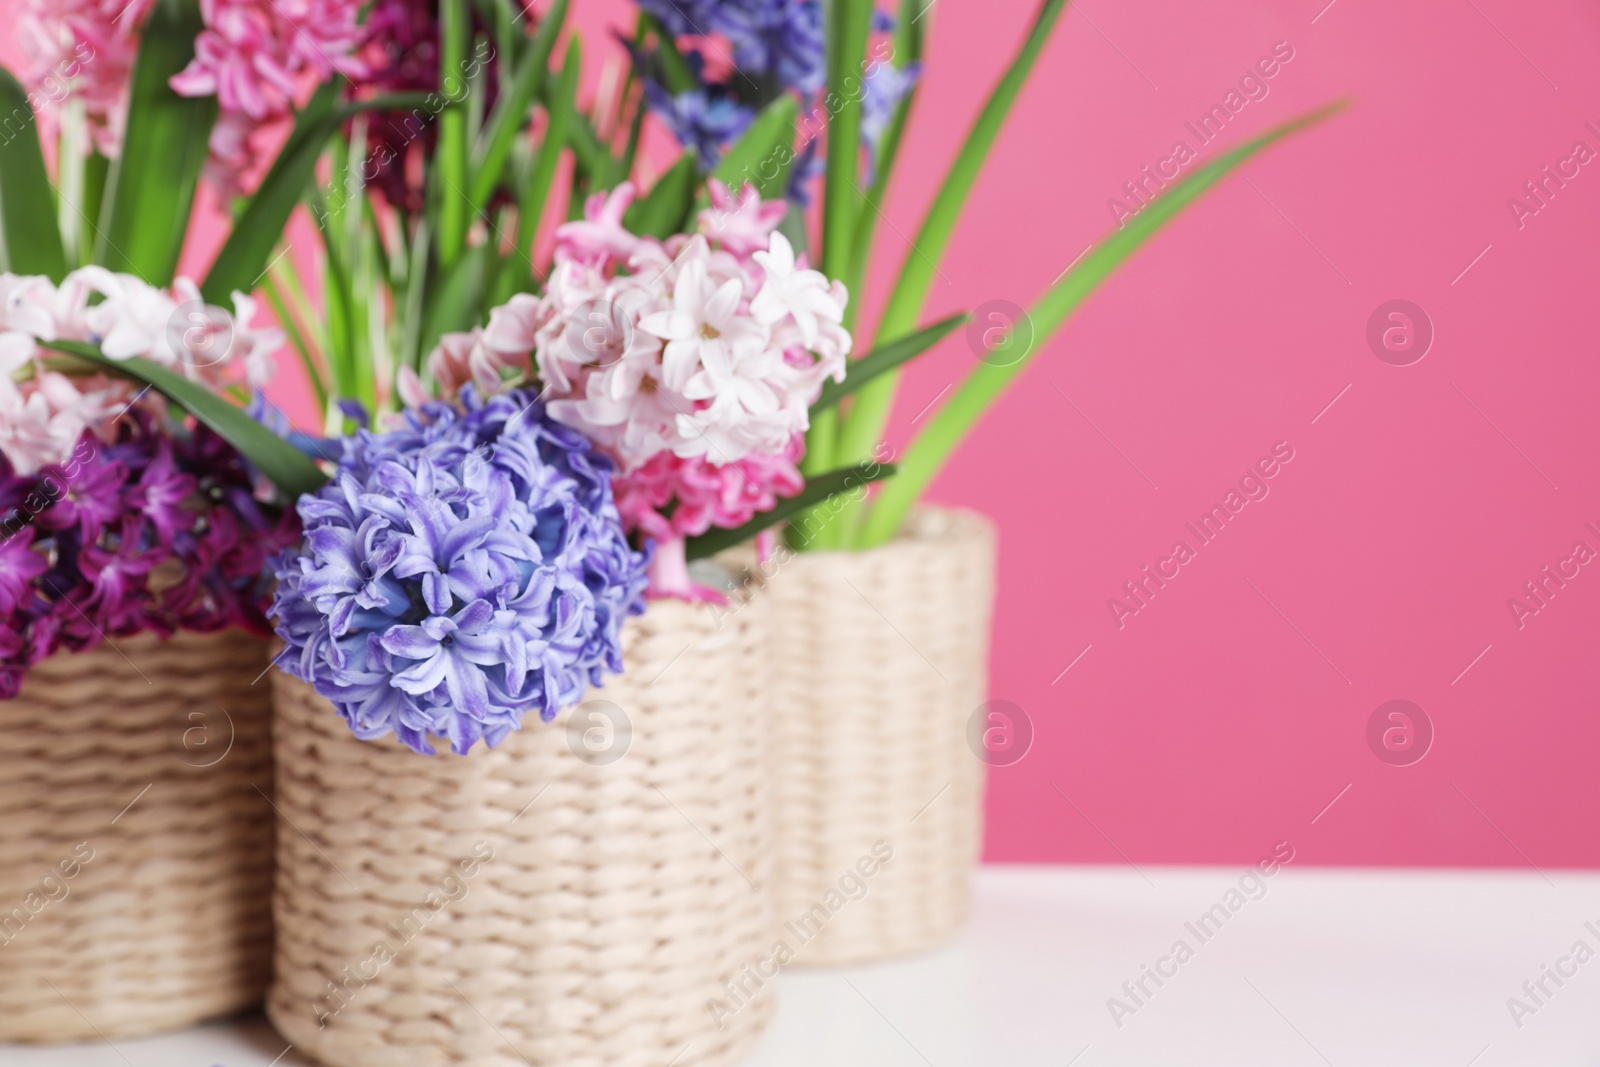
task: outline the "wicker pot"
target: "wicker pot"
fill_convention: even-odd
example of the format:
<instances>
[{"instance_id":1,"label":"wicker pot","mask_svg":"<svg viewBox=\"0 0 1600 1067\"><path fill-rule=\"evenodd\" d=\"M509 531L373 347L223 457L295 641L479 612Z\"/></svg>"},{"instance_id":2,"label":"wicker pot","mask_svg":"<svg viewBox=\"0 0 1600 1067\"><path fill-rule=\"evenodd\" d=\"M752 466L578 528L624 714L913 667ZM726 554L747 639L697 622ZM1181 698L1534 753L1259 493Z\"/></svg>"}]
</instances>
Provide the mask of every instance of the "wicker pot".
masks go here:
<instances>
[{"instance_id":1,"label":"wicker pot","mask_svg":"<svg viewBox=\"0 0 1600 1067\"><path fill-rule=\"evenodd\" d=\"M772 1012L770 985L732 1004L722 984L771 951L770 811L761 687L765 612L722 613L676 601L659 601L624 627L625 671L550 725L532 721L493 750L423 758L391 741L359 742L327 703L302 682L277 674L275 723L280 827L275 913L280 933L267 1013L297 1049L333 1067L557 1067L707 1065L728 1063L751 1048Z\"/></svg>"},{"instance_id":2,"label":"wicker pot","mask_svg":"<svg viewBox=\"0 0 1600 1067\"><path fill-rule=\"evenodd\" d=\"M271 936L269 901L273 820L270 804L269 686L261 678L269 663L263 639L231 632L122 639L85 653L57 655L33 667L18 698L0 705L0 990L0 1041L91 1041L178 1029L260 1003L268 978Z\"/></svg>"},{"instance_id":3,"label":"wicker pot","mask_svg":"<svg viewBox=\"0 0 1600 1067\"><path fill-rule=\"evenodd\" d=\"M979 855L985 766L967 743L968 722L986 698L988 646L995 578L995 531L990 521L966 511L926 509L914 515L897 541L866 553L824 552L786 556L769 576L766 595L772 602L773 739L776 804L778 917L790 935L801 964L831 964L868 960L934 946L952 936L966 919L971 871Z\"/></svg>"}]
</instances>

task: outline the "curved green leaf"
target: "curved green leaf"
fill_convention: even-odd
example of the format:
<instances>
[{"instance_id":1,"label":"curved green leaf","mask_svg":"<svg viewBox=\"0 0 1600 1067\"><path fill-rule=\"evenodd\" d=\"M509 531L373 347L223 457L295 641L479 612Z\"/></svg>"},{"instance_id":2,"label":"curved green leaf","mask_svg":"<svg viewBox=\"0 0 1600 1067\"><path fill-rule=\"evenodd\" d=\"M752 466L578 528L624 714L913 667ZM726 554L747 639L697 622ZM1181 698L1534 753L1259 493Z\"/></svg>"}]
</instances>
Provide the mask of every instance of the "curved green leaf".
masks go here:
<instances>
[{"instance_id":1,"label":"curved green leaf","mask_svg":"<svg viewBox=\"0 0 1600 1067\"><path fill-rule=\"evenodd\" d=\"M772 509L756 516L747 523L733 529L714 529L687 541L686 556L690 561L711 556L742 543L750 538L805 509L812 508L837 495L855 490L875 481L891 477L898 470L894 465L869 462L853 467L839 469L808 478L800 494L781 501Z\"/></svg>"},{"instance_id":2,"label":"curved green leaf","mask_svg":"<svg viewBox=\"0 0 1600 1067\"><path fill-rule=\"evenodd\" d=\"M1066 4L1066 0L1043 0L1026 38L974 122L961 149L950 168L914 240L883 313L876 336L880 344L912 330L921 312L938 267L966 202L993 145ZM857 402L839 436L839 454L843 459L869 455L884 433L894 395L897 375L882 378L858 396Z\"/></svg>"},{"instance_id":3,"label":"curved green leaf","mask_svg":"<svg viewBox=\"0 0 1600 1067\"><path fill-rule=\"evenodd\" d=\"M938 322L916 333L889 343L851 362L844 382L827 382L818 398L811 406L810 412L813 417L819 412L833 407L878 376L896 368L928 350L952 332L969 322L972 317L967 313L959 313Z\"/></svg>"},{"instance_id":4,"label":"curved green leaf","mask_svg":"<svg viewBox=\"0 0 1600 1067\"><path fill-rule=\"evenodd\" d=\"M103 355L96 346L80 342L57 340L39 342L43 346L76 357L153 388L232 444L246 460L277 486L291 501L304 493L313 492L328 480L311 460L242 410L179 374L142 358L113 360Z\"/></svg>"},{"instance_id":5,"label":"curved green leaf","mask_svg":"<svg viewBox=\"0 0 1600 1067\"><path fill-rule=\"evenodd\" d=\"M879 142L873 168L872 183L865 196L864 208L857 221L852 250L850 274L846 279L849 293L863 292L877 227L911 110L918 93L920 78L901 96ZM921 61L924 49L924 36L935 0L902 0L895 30L894 66L900 70ZM847 315L846 327L854 330L854 315ZM859 314L860 302L856 301L848 310Z\"/></svg>"},{"instance_id":6,"label":"curved green leaf","mask_svg":"<svg viewBox=\"0 0 1600 1067\"><path fill-rule=\"evenodd\" d=\"M0 67L0 112L5 124L4 138L0 142L0 257L4 257L0 268L23 275L45 275L58 283L66 275L67 263L56 215L52 191L37 132L37 122L29 104L27 92L10 72ZM20 116L26 116L18 130L10 128Z\"/></svg>"},{"instance_id":7,"label":"curved green leaf","mask_svg":"<svg viewBox=\"0 0 1600 1067\"><path fill-rule=\"evenodd\" d=\"M1000 394L1032 360L1054 332L1099 284L1183 209L1263 149L1344 109L1348 102L1339 101L1289 121L1209 161L1162 194L1090 252L1045 292L1028 312L1033 336L1028 350L1016 360L999 363L980 362L903 455L903 475L885 489L869 510L858 547L868 548L890 541L923 491L967 433Z\"/></svg>"}]
</instances>

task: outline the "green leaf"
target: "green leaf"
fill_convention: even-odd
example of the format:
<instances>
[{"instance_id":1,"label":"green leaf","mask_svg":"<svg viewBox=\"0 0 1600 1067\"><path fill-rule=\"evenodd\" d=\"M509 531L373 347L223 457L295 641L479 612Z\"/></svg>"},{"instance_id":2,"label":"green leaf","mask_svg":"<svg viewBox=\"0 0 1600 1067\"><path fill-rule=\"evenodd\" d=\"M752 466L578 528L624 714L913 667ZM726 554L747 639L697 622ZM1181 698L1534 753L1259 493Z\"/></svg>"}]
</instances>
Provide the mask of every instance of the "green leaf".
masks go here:
<instances>
[{"instance_id":1,"label":"green leaf","mask_svg":"<svg viewBox=\"0 0 1600 1067\"><path fill-rule=\"evenodd\" d=\"M904 454L902 477L887 487L871 507L858 547L869 548L892 540L914 503L967 433L1000 394L1030 362L1055 331L1101 282L1182 210L1240 166L1271 145L1343 110L1347 102L1339 101L1289 121L1213 159L1164 192L1092 251L1045 292L1028 312L1033 341L1020 357L1000 363L980 362Z\"/></svg>"},{"instance_id":2,"label":"green leaf","mask_svg":"<svg viewBox=\"0 0 1600 1067\"><path fill-rule=\"evenodd\" d=\"M696 190L700 182L699 173L693 152L683 152L672 167L659 177L647 195L631 204L624 216L624 226L634 233L662 238L681 231L690 211Z\"/></svg>"},{"instance_id":3,"label":"green leaf","mask_svg":"<svg viewBox=\"0 0 1600 1067\"><path fill-rule=\"evenodd\" d=\"M877 227L911 110L922 79L917 79L901 97L877 147L872 184L865 196L864 210L860 212L853 241L850 272L846 280L849 293L863 292ZM935 0L902 0L895 32L894 66L900 70L923 59L924 35ZM847 307L846 327L852 329L862 301L856 300Z\"/></svg>"},{"instance_id":4,"label":"green leaf","mask_svg":"<svg viewBox=\"0 0 1600 1067\"><path fill-rule=\"evenodd\" d=\"M636 160L641 141L643 124L649 110L641 99L634 106L623 150L605 184L606 189L612 189L630 176ZM626 86L623 100L626 101ZM624 105L619 102L619 109ZM630 79L634 75L630 71Z\"/></svg>"},{"instance_id":5,"label":"green leaf","mask_svg":"<svg viewBox=\"0 0 1600 1067\"><path fill-rule=\"evenodd\" d=\"M0 252L5 270L24 275L45 275L59 283L67 271L67 260L57 222L54 197L39 142L37 122L29 104L26 91L10 72L0 67L0 115L6 116L6 136L0 143L0 239ZM18 115L27 116L22 129L13 132L10 128Z\"/></svg>"},{"instance_id":6,"label":"green leaf","mask_svg":"<svg viewBox=\"0 0 1600 1067\"><path fill-rule=\"evenodd\" d=\"M542 82L555 42L564 22L569 0L557 0L541 20L531 48L519 62L509 89L497 102L483 139L482 149L473 160L469 210L474 218L483 210L501 179L515 139L526 123L532 102ZM502 55L502 70L510 61L509 57Z\"/></svg>"},{"instance_id":7,"label":"green leaf","mask_svg":"<svg viewBox=\"0 0 1600 1067\"><path fill-rule=\"evenodd\" d=\"M331 82L319 88L297 119L292 132L256 192L234 224L228 238L211 265L200 290L207 303L227 307L233 291L250 293L260 280L296 206L315 177L316 164L329 138L354 116L365 111L384 111L426 107L427 93L401 93L334 107L340 87Z\"/></svg>"},{"instance_id":8,"label":"green leaf","mask_svg":"<svg viewBox=\"0 0 1600 1067\"><path fill-rule=\"evenodd\" d=\"M93 151L84 162L82 216L79 220L79 242L75 258L80 264L91 262L96 238L96 220L100 219L112 161L97 151Z\"/></svg>"},{"instance_id":9,"label":"green leaf","mask_svg":"<svg viewBox=\"0 0 1600 1067\"><path fill-rule=\"evenodd\" d=\"M103 355L96 346L80 342L58 340L39 342L44 346L78 358L153 388L232 444L240 454L292 500L305 493L313 492L328 480L310 459L243 411L178 373L141 358L113 360Z\"/></svg>"},{"instance_id":10,"label":"green leaf","mask_svg":"<svg viewBox=\"0 0 1600 1067\"><path fill-rule=\"evenodd\" d=\"M829 112L821 233L822 273L833 279L847 280L851 264L853 239L862 197L857 183L861 156L860 134L862 99L864 95L863 62L870 33L873 10L873 0L831 0L825 5L827 86L824 102ZM838 412L830 408L820 413L809 429L802 471L814 475L837 464ZM819 547L827 547L842 529L834 525L817 540Z\"/></svg>"},{"instance_id":11,"label":"green leaf","mask_svg":"<svg viewBox=\"0 0 1600 1067\"><path fill-rule=\"evenodd\" d=\"M397 308L400 321L400 351L401 363L419 374L423 372L423 353L420 347L421 343L426 295L427 266L429 261L430 233L425 219L419 221L411 246L406 275L406 286Z\"/></svg>"},{"instance_id":12,"label":"green leaf","mask_svg":"<svg viewBox=\"0 0 1600 1067\"><path fill-rule=\"evenodd\" d=\"M856 218L862 196L857 183L861 156L860 137L862 98L865 92L863 66L873 13L873 0L831 0L827 7L828 100L841 104L836 112L829 104L822 246L824 275L842 280L847 277Z\"/></svg>"},{"instance_id":13,"label":"green leaf","mask_svg":"<svg viewBox=\"0 0 1600 1067\"><path fill-rule=\"evenodd\" d=\"M440 114L435 155L431 162L435 181L434 202L438 210L437 238L439 262L446 267L453 265L464 248L469 222L467 117L464 112L452 109ZM465 0L440 0L439 87L446 99L466 99L465 59L471 28Z\"/></svg>"},{"instance_id":14,"label":"green leaf","mask_svg":"<svg viewBox=\"0 0 1600 1067\"><path fill-rule=\"evenodd\" d=\"M316 396L319 412L326 412L329 399L324 373L313 356L309 341L299 323L291 312L275 278L269 273L263 292L278 324L285 332L301 361L303 368Z\"/></svg>"},{"instance_id":15,"label":"green leaf","mask_svg":"<svg viewBox=\"0 0 1600 1067\"><path fill-rule=\"evenodd\" d=\"M233 291L249 293L265 270L292 211L299 202L307 184L313 179L315 165L327 136L335 126L328 122L340 89L332 81L319 88L299 115L287 141L215 258L201 286L201 294L208 304L226 307Z\"/></svg>"},{"instance_id":16,"label":"green leaf","mask_svg":"<svg viewBox=\"0 0 1600 1067\"><path fill-rule=\"evenodd\" d=\"M608 177L615 172L618 162L608 145L601 141L592 123L587 116L575 110L569 119L568 144L573 150L579 173L598 177ZM549 72L546 77L546 89L553 94L557 79L556 72ZM569 54L578 43L579 39L575 36L570 43Z\"/></svg>"},{"instance_id":17,"label":"green leaf","mask_svg":"<svg viewBox=\"0 0 1600 1067\"><path fill-rule=\"evenodd\" d=\"M708 557L735 546L803 510L813 508L835 496L861 488L872 482L888 478L897 472L895 465L870 462L853 467L843 468L808 478L802 491L795 496L782 500L772 509L733 529L714 529L688 540L686 548L687 560L694 560Z\"/></svg>"},{"instance_id":18,"label":"green leaf","mask_svg":"<svg viewBox=\"0 0 1600 1067\"><path fill-rule=\"evenodd\" d=\"M486 283L491 277L487 270L488 258L492 251L488 244L468 248L452 267L445 269L443 279L431 297L424 322L419 351L424 355L430 352L445 333L466 331L479 324L480 317L487 309L482 306Z\"/></svg>"},{"instance_id":19,"label":"green leaf","mask_svg":"<svg viewBox=\"0 0 1600 1067\"><path fill-rule=\"evenodd\" d=\"M519 256L519 266L526 265L529 277L534 273L532 257L536 238L563 149L568 144L580 118L576 111L575 97L581 73L581 50L575 37L569 44L560 74L548 85L545 100L549 122L533 163L532 172L519 195L516 246Z\"/></svg>"},{"instance_id":20,"label":"green leaf","mask_svg":"<svg viewBox=\"0 0 1600 1067\"><path fill-rule=\"evenodd\" d=\"M754 185L765 199L782 199L794 159L795 128L799 104L793 95L783 94L763 109L740 138L721 159L712 176L736 192L746 183ZM769 167L774 171L770 176L765 173ZM702 203L709 199L702 193Z\"/></svg>"},{"instance_id":21,"label":"green leaf","mask_svg":"<svg viewBox=\"0 0 1600 1067\"><path fill-rule=\"evenodd\" d=\"M905 259L902 270L885 307L876 336L879 344L913 330L949 241L983 165L1037 59L1066 5L1066 0L1043 0L1026 38L980 112L944 180ZM861 393L839 438L839 455L848 458L868 456L885 431L898 375L888 375Z\"/></svg>"},{"instance_id":22,"label":"green leaf","mask_svg":"<svg viewBox=\"0 0 1600 1067\"><path fill-rule=\"evenodd\" d=\"M203 25L196 0L157 0L145 23L130 82L128 117L121 153L108 176L104 214L95 251L95 261L113 270L134 274L151 285L165 287L171 283L187 233L189 219L218 106L215 96L181 98L167 83L193 59L194 42Z\"/></svg>"},{"instance_id":23,"label":"green leaf","mask_svg":"<svg viewBox=\"0 0 1600 1067\"><path fill-rule=\"evenodd\" d=\"M828 382L810 409L813 418L819 412L836 406L844 399L878 376L896 368L935 346L939 341L971 320L968 313L960 313L942 320L916 333L889 343L850 363L844 382Z\"/></svg>"}]
</instances>

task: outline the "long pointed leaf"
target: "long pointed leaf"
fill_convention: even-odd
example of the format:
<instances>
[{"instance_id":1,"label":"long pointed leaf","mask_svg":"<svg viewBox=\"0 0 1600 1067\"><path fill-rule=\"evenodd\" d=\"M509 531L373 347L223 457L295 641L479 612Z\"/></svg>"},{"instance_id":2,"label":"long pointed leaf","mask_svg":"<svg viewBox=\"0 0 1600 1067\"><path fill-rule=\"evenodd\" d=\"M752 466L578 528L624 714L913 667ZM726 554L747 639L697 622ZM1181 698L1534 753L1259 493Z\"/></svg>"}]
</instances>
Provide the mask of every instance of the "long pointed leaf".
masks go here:
<instances>
[{"instance_id":1,"label":"long pointed leaf","mask_svg":"<svg viewBox=\"0 0 1600 1067\"><path fill-rule=\"evenodd\" d=\"M822 248L824 274L842 280L848 275L852 239L861 196L857 182L859 176L861 107L865 91L863 65L873 12L872 0L831 0L827 5L827 56L829 97L841 103L839 109L831 114L828 125Z\"/></svg>"},{"instance_id":2,"label":"long pointed leaf","mask_svg":"<svg viewBox=\"0 0 1600 1067\"><path fill-rule=\"evenodd\" d=\"M1298 117L1215 158L1166 191L1084 257L1073 269L1051 286L1029 311L1034 342L1022 357L1001 364L980 362L904 454L901 477L887 487L870 508L859 547L866 548L885 543L896 534L909 510L955 448L1003 390L1019 375L1062 323L1104 279L1187 206L1263 149L1344 109L1346 102L1340 101Z\"/></svg>"},{"instance_id":3,"label":"long pointed leaf","mask_svg":"<svg viewBox=\"0 0 1600 1067\"><path fill-rule=\"evenodd\" d=\"M478 324L486 309L482 306L486 295L486 283L493 276L488 273L488 259L492 251L488 244L480 244L467 249L452 267L444 269L443 277L430 297L420 342L420 351L426 356L445 333L466 331Z\"/></svg>"},{"instance_id":4,"label":"long pointed leaf","mask_svg":"<svg viewBox=\"0 0 1600 1067\"><path fill-rule=\"evenodd\" d=\"M469 223L467 117L463 110L441 112L438 124L438 135L432 167L435 184L433 200L438 212L437 234L439 263L446 267L452 266L464 248ZM439 0L440 37L439 78L440 91L447 99L466 98L464 63L472 31L465 0Z\"/></svg>"},{"instance_id":5,"label":"long pointed leaf","mask_svg":"<svg viewBox=\"0 0 1600 1067\"><path fill-rule=\"evenodd\" d=\"M556 40L564 22L569 0L556 0L547 14L542 18L532 46L520 60L509 91L498 100L483 139L483 151L473 160L470 196L471 215L475 218L484 208L502 176L516 136L525 124L530 106L539 88ZM510 56L502 56L502 71L510 62Z\"/></svg>"},{"instance_id":6,"label":"long pointed leaf","mask_svg":"<svg viewBox=\"0 0 1600 1067\"><path fill-rule=\"evenodd\" d=\"M851 265L853 239L862 197L857 183L861 156L860 135L862 101L865 91L862 66L870 33L873 10L872 0L831 0L825 5L828 106L827 149L821 230L822 272L830 278L847 281ZM813 421L807 435L807 449L801 470L814 475L836 465L838 436L838 412L830 408ZM826 531L818 541L819 547L828 547L839 532L837 527Z\"/></svg>"},{"instance_id":7,"label":"long pointed leaf","mask_svg":"<svg viewBox=\"0 0 1600 1067\"><path fill-rule=\"evenodd\" d=\"M918 92L918 84L913 83L901 97L877 147L872 184L866 193L864 210L860 212L853 240L850 272L846 280L849 293L863 292L877 227L911 110ZM924 49L924 36L935 0L902 0L895 35L894 65L899 71L921 61ZM861 301L857 300L848 307L846 326L853 329L854 316L859 313Z\"/></svg>"},{"instance_id":8,"label":"long pointed leaf","mask_svg":"<svg viewBox=\"0 0 1600 1067\"><path fill-rule=\"evenodd\" d=\"M879 344L913 330L958 219L991 149L1066 4L1066 0L1043 0L1027 35L1012 62L987 99L927 213L884 310L877 334ZM898 376L890 374L861 392L839 439L839 456L850 459L869 456L885 430Z\"/></svg>"},{"instance_id":9,"label":"long pointed leaf","mask_svg":"<svg viewBox=\"0 0 1600 1067\"><path fill-rule=\"evenodd\" d=\"M22 128L13 132L9 128L0 146L0 252L4 258L4 269L20 274L42 274L59 283L67 271L66 257L56 219L54 200L38 137L38 125L29 104L26 91L10 72L0 67L0 114L5 115L8 128L19 114L27 116Z\"/></svg>"},{"instance_id":10,"label":"long pointed leaf","mask_svg":"<svg viewBox=\"0 0 1600 1067\"><path fill-rule=\"evenodd\" d=\"M519 255L519 269L526 264L529 277L534 274L533 257L536 239L563 150L570 142L578 120L575 98L581 73L581 51L575 38L568 46L561 71L548 86L545 98L548 120L543 141L533 162L532 173L519 196L516 244Z\"/></svg>"},{"instance_id":11,"label":"long pointed leaf","mask_svg":"<svg viewBox=\"0 0 1600 1067\"><path fill-rule=\"evenodd\" d=\"M313 136L316 130L326 128L325 120L332 111L340 89L332 81L318 89L298 116L287 141L212 263L200 288L206 302L225 307L233 291L249 292L264 270L289 218L311 177L325 137Z\"/></svg>"},{"instance_id":12,"label":"long pointed leaf","mask_svg":"<svg viewBox=\"0 0 1600 1067\"><path fill-rule=\"evenodd\" d=\"M70 341L40 341L42 345L78 358L130 379L149 385L228 441L249 462L292 500L304 493L313 492L328 480L311 460L245 412L179 374L142 358L113 360L103 355L95 345Z\"/></svg>"},{"instance_id":13,"label":"long pointed leaf","mask_svg":"<svg viewBox=\"0 0 1600 1067\"><path fill-rule=\"evenodd\" d=\"M209 136L219 108L215 96L182 98L167 83L193 59L194 42L203 25L196 0L158 0L147 19L131 77L127 125L120 156L110 172L106 194L106 216L101 225L95 252L96 261L110 269L134 274L151 285L165 286L171 283L187 233L198 180L207 155Z\"/></svg>"},{"instance_id":14,"label":"long pointed leaf","mask_svg":"<svg viewBox=\"0 0 1600 1067\"><path fill-rule=\"evenodd\" d=\"M849 363L846 379L842 383L828 382L809 410L813 418L819 412L836 406L846 397L856 392L879 375L895 369L931 348L952 332L971 320L970 314L960 313L942 320L916 333L889 343Z\"/></svg>"},{"instance_id":15,"label":"long pointed leaf","mask_svg":"<svg viewBox=\"0 0 1600 1067\"><path fill-rule=\"evenodd\" d=\"M802 511L816 506L839 494L852 491L872 482L891 477L898 469L892 464L867 463L859 466L839 469L808 478L802 491L795 496L782 500L772 509L733 529L714 529L688 540L686 548L687 560L694 560L708 557L735 546Z\"/></svg>"}]
</instances>

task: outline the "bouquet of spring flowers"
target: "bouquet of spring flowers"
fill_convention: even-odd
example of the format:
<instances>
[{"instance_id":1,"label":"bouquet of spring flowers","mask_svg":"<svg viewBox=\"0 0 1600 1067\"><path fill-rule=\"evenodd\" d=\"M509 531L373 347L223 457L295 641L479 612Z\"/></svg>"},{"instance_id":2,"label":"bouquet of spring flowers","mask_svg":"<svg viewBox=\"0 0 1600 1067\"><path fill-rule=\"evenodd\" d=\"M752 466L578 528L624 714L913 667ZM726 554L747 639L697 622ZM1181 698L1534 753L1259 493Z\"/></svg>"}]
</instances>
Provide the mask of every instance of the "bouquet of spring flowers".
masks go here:
<instances>
[{"instance_id":1,"label":"bouquet of spring flowers","mask_svg":"<svg viewBox=\"0 0 1600 1067\"><path fill-rule=\"evenodd\" d=\"M1050 334L1106 275L1178 212L1249 157L1328 112L1298 118L1197 168L1058 278L1033 308L1030 339L997 330L995 344L1023 351L980 363L894 468L879 449L897 369L963 325L966 315L918 326L929 285L983 161L1065 4L1048 0L984 107L932 205L868 350L854 321L880 211L915 97L931 4L907 0L893 19L865 0L642 3L626 44L627 69L608 66L590 103L579 105L582 42L572 37L557 68L552 64L568 5L558 0L540 15L512 4L441 0L437 6L374 5L350 62L300 111L285 151L315 157L324 134L307 116L337 117L328 181L299 185L324 247L325 306L318 312L290 272L269 264L267 294L306 368L339 454L331 481L299 504L308 537L279 567L278 628L297 654L292 670L331 698L363 737L393 732L415 747L442 736L459 750L501 738L534 708L545 718L615 663L615 622L638 607L643 567L652 595L713 598L689 576L688 563L789 520L797 547L867 547L888 540L957 442ZM323 477L280 441L252 439L251 458L313 490ZM537 533L544 492L581 468L592 487L560 489L570 542ZM662 171L640 153L646 122L662 123L685 149ZM537 426L539 464L500 453ZM380 91L421 92L424 105L398 112ZM554 565L578 600L563 601L540 566ZM826 523L805 522L804 509L838 496ZM887 477L887 488L869 503L864 485ZM557 641L572 612L587 621ZM368 412L383 422L378 432L358 427ZM518 612L536 586L538 610Z\"/></svg>"},{"instance_id":2,"label":"bouquet of spring flowers","mask_svg":"<svg viewBox=\"0 0 1600 1067\"><path fill-rule=\"evenodd\" d=\"M406 133L358 123L335 149L331 181L306 194L324 244L328 309L317 316L289 276L269 271L268 292L305 364L333 435L323 454L338 457L330 482L298 504L306 538L280 561L273 613L289 651L282 665L333 702L359 737L395 736L420 752L445 739L457 752L500 741L534 711L547 720L620 666L619 624L651 595L706 599L718 594L690 579L687 561L717 546L690 543L715 530L741 539L795 507L846 487L842 476L807 482L798 469L813 404L842 379L850 347L844 286L812 270L777 227L794 213L750 184L733 191L716 180L683 187L665 176L641 199L630 177L646 108L639 78L585 115L574 104L580 49L574 41L559 72L546 69L566 4L500 35L446 1L435 20L416 23L440 58L431 81L421 71L411 84L451 94L463 55L486 57L463 90L476 131L450 106ZM548 266L534 268L545 204L565 149L575 152L564 193L578 217L554 227ZM427 163L418 168L384 169L409 152Z\"/></svg>"}]
</instances>

